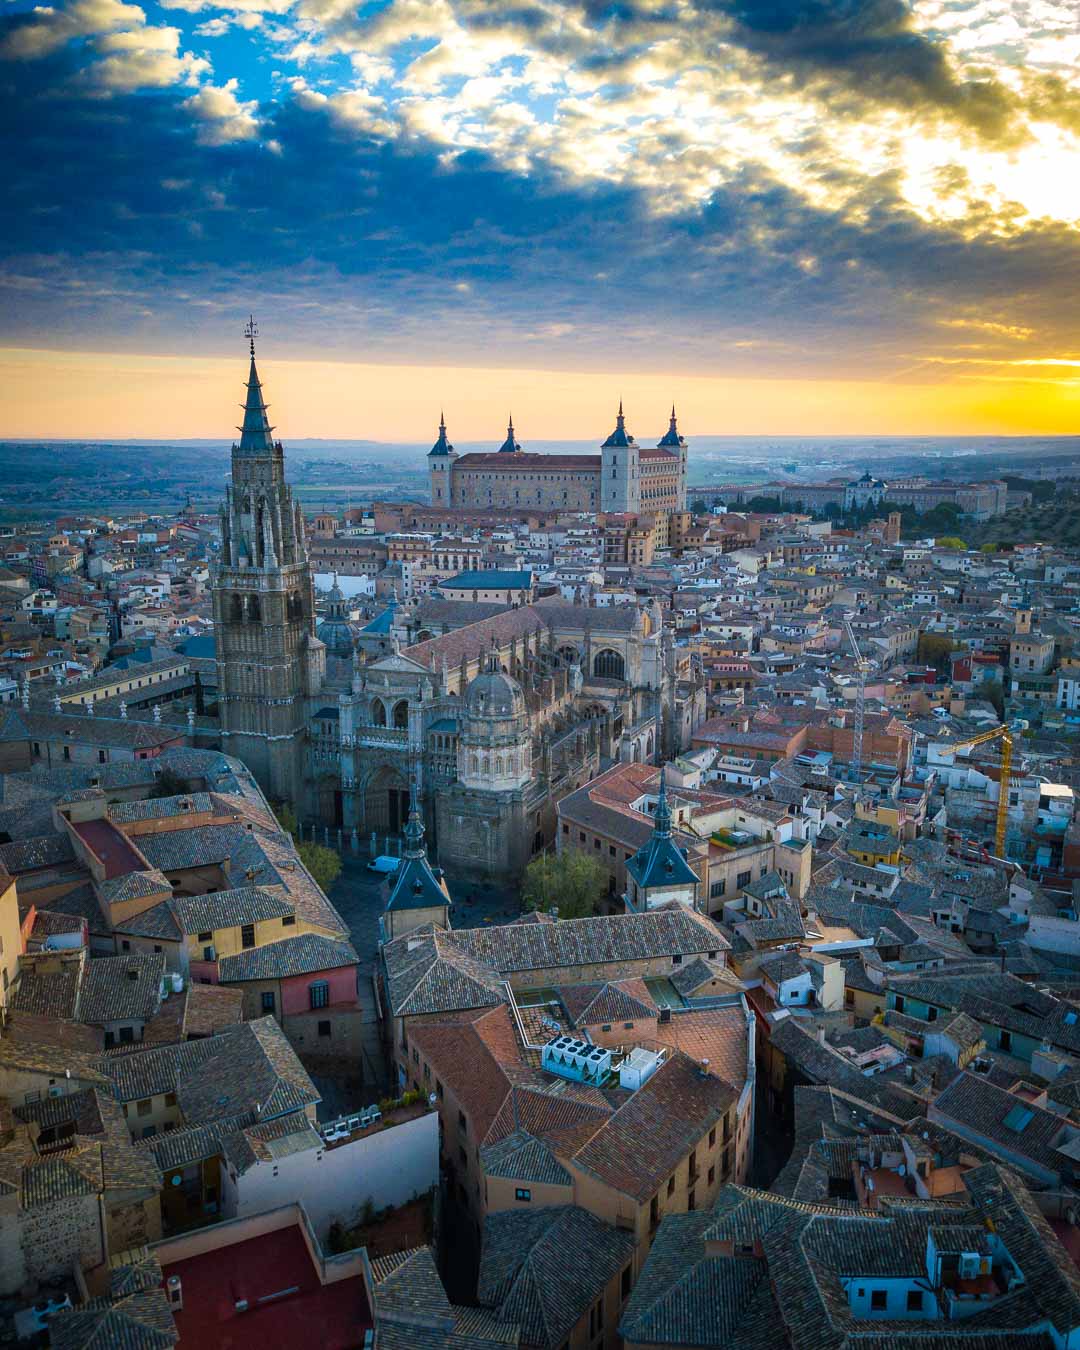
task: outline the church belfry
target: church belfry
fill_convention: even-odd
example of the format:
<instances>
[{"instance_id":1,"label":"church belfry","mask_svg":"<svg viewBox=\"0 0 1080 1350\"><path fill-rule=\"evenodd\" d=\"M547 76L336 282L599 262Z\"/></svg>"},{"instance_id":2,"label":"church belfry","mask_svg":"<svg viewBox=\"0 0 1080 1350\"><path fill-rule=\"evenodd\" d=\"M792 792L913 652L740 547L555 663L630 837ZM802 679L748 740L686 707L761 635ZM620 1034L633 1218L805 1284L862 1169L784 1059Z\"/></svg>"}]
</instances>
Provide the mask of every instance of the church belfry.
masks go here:
<instances>
[{"instance_id":1,"label":"church belfry","mask_svg":"<svg viewBox=\"0 0 1080 1350\"><path fill-rule=\"evenodd\" d=\"M301 511L285 479L283 445L274 438L255 362L256 327L252 318L244 332L250 343L250 363L239 443L232 445L231 478L221 510L221 551L213 582L213 608L223 749L245 763L269 797L293 802L302 814L308 696L317 692L325 670L325 650L314 634L314 596Z\"/></svg>"}]
</instances>

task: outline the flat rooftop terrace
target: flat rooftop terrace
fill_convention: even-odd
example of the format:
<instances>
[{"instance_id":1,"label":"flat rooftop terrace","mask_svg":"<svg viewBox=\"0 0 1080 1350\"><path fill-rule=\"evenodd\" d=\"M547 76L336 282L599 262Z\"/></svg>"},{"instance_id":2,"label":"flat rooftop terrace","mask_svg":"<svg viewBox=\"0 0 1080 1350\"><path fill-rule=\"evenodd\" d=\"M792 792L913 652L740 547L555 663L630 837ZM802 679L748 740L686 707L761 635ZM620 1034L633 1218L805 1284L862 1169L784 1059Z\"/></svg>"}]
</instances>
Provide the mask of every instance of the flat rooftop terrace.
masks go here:
<instances>
[{"instance_id":1,"label":"flat rooftop terrace","mask_svg":"<svg viewBox=\"0 0 1080 1350\"><path fill-rule=\"evenodd\" d=\"M322 1350L359 1350L373 1321L363 1280L360 1275L323 1285L298 1225L293 1224L246 1240L218 1247L176 1262L167 1263L167 1253L160 1251L165 1278L175 1275L181 1278L183 1309L174 1315L182 1347L198 1350L209 1346L221 1350L309 1350L316 1345ZM236 1304L246 1299L248 1309L238 1312Z\"/></svg>"}]
</instances>

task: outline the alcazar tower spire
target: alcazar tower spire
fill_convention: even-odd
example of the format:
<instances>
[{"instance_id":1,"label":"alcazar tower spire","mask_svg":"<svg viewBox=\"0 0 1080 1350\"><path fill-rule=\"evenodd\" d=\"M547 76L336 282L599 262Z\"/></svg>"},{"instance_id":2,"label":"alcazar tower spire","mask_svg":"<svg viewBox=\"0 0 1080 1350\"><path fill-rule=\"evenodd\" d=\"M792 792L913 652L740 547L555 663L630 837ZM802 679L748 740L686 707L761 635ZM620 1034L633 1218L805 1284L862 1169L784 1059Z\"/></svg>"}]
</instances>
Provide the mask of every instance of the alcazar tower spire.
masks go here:
<instances>
[{"instance_id":1,"label":"alcazar tower spire","mask_svg":"<svg viewBox=\"0 0 1080 1350\"><path fill-rule=\"evenodd\" d=\"M313 634L314 610L313 588L301 511L285 479L283 446L274 436L255 361L256 326L252 318L244 332L249 341L250 361L239 441L232 445L231 478L221 510L221 551L212 586L223 749L243 760L270 798L293 801L301 813L307 698L316 693L324 673L325 651Z\"/></svg>"}]
</instances>

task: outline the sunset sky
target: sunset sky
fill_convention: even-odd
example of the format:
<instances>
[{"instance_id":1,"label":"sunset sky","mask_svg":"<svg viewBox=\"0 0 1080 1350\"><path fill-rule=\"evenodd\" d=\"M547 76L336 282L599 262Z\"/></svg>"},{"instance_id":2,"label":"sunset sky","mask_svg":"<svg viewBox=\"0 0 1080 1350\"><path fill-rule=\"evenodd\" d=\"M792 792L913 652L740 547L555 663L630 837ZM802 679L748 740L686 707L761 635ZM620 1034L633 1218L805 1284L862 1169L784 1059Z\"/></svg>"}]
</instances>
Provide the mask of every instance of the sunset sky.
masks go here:
<instances>
[{"instance_id":1,"label":"sunset sky","mask_svg":"<svg viewBox=\"0 0 1080 1350\"><path fill-rule=\"evenodd\" d=\"M5 251L0 261L0 436L229 436L243 368L243 320L255 310L267 393L283 435L424 440L444 403L456 437L498 437L511 408L524 439L604 436L621 395L642 434L658 433L673 398L688 433L1080 433L1080 31L1075 0L400 0L358 4L343 0L166 0L159 4L80 0L49 6L15 0L0 22Z\"/></svg>"}]
</instances>

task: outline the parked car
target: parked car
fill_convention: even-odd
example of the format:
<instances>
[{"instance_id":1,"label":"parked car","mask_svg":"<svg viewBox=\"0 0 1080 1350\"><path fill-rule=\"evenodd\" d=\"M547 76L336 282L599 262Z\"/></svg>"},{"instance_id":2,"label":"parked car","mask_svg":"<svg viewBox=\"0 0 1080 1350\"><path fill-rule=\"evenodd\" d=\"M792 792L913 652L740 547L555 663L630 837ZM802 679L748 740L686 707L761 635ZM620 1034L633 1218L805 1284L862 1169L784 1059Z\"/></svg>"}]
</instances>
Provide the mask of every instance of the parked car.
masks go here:
<instances>
[{"instance_id":1,"label":"parked car","mask_svg":"<svg viewBox=\"0 0 1080 1350\"><path fill-rule=\"evenodd\" d=\"M391 875L397 872L400 866L401 859L388 855L379 855L367 864L367 869L381 875Z\"/></svg>"}]
</instances>

